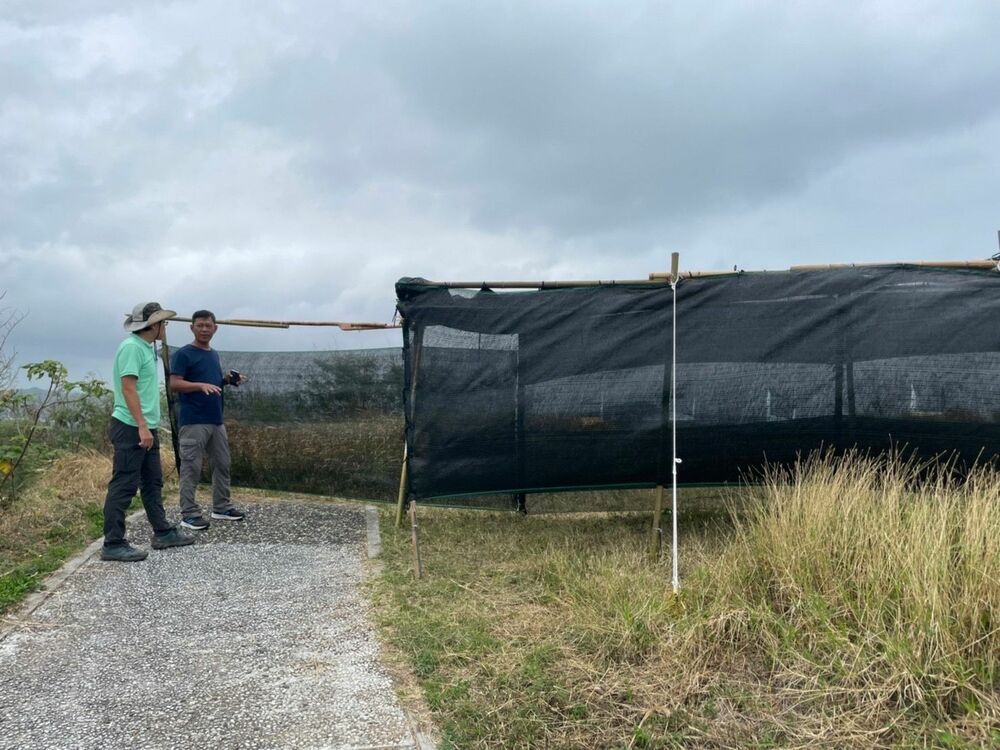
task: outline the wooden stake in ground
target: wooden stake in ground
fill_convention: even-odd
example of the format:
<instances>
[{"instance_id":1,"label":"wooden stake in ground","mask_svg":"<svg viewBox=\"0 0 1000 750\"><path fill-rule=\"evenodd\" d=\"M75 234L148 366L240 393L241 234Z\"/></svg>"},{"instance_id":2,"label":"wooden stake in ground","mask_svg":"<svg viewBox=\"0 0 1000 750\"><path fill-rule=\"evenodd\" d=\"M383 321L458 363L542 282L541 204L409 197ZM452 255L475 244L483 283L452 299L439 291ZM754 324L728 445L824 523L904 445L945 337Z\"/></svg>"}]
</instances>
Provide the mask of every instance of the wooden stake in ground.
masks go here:
<instances>
[{"instance_id":1,"label":"wooden stake in ground","mask_svg":"<svg viewBox=\"0 0 1000 750\"><path fill-rule=\"evenodd\" d=\"M396 519L395 518L397 528L401 527L405 510L406 498L408 490L408 476L407 453L407 447L404 440L404 447L397 506Z\"/></svg>"},{"instance_id":2,"label":"wooden stake in ground","mask_svg":"<svg viewBox=\"0 0 1000 750\"><path fill-rule=\"evenodd\" d=\"M419 542L419 528L417 522L417 504L414 499L410 504L411 532L414 569L414 576L419 580L422 576L422 567Z\"/></svg>"},{"instance_id":3,"label":"wooden stake in ground","mask_svg":"<svg viewBox=\"0 0 1000 750\"><path fill-rule=\"evenodd\" d=\"M418 326L414 336L412 347L412 370L409 394L409 404L410 414L414 412L415 404L417 383L424 331L423 326ZM408 447L406 443L406 437L404 437L404 455L399 494L396 521L397 528L401 528L404 510L406 506L406 500L409 488L408 461ZM404 339L407 332L404 331Z\"/></svg>"}]
</instances>

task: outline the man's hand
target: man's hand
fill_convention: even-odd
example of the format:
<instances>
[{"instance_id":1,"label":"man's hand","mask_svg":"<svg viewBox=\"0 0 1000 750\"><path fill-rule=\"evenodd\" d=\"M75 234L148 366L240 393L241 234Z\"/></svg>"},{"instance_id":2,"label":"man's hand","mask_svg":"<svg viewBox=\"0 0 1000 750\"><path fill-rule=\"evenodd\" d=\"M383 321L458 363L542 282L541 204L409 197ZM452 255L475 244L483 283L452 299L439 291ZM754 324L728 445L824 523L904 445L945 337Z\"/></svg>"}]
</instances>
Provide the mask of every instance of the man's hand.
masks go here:
<instances>
[{"instance_id":1,"label":"man's hand","mask_svg":"<svg viewBox=\"0 0 1000 750\"><path fill-rule=\"evenodd\" d=\"M169 387L171 391L182 393L201 393L205 395L220 395L222 391L221 387L209 383L189 381L178 375L172 373L170 378Z\"/></svg>"},{"instance_id":2,"label":"man's hand","mask_svg":"<svg viewBox=\"0 0 1000 750\"><path fill-rule=\"evenodd\" d=\"M154 438L148 426L143 425L138 428L139 442L140 447L148 451L154 446Z\"/></svg>"}]
</instances>

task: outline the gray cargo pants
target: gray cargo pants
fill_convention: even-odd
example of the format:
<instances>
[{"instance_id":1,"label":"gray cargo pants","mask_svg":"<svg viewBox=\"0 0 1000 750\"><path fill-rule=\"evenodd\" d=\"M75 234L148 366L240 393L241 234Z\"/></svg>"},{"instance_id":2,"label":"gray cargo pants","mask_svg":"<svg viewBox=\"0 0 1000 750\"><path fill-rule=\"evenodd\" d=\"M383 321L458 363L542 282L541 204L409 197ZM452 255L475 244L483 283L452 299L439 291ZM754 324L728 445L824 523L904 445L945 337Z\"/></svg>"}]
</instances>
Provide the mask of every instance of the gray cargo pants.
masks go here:
<instances>
[{"instance_id":1,"label":"gray cargo pants","mask_svg":"<svg viewBox=\"0 0 1000 750\"><path fill-rule=\"evenodd\" d=\"M207 453L212 469L212 501L213 511L220 512L231 509L232 505L230 494L230 464L231 460L226 429L224 425L202 424L180 426L179 432L179 443L181 463L180 472L180 504L182 517L201 515L200 507L195 500L195 491L201 476L203 458Z\"/></svg>"}]
</instances>

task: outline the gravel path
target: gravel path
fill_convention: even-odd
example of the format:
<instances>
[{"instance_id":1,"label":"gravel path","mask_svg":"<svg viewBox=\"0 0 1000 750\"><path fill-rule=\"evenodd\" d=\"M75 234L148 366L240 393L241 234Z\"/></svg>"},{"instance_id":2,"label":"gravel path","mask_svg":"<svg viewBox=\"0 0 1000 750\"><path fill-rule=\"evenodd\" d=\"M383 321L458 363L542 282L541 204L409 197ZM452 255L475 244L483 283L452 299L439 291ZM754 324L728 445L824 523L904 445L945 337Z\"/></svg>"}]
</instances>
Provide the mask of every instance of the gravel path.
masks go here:
<instances>
[{"instance_id":1,"label":"gravel path","mask_svg":"<svg viewBox=\"0 0 1000 750\"><path fill-rule=\"evenodd\" d=\"M382 667L365 600L358 591L366 541L365 509L331 504L282 502L249 505L246 522L216 521L191 547L151 552L147 561L129 564L104 562L92 556L0 642L0 748L419 748ZM129 540L148 549L149 529L144 517L130 524Z\"/></svg>"}]
</instances>

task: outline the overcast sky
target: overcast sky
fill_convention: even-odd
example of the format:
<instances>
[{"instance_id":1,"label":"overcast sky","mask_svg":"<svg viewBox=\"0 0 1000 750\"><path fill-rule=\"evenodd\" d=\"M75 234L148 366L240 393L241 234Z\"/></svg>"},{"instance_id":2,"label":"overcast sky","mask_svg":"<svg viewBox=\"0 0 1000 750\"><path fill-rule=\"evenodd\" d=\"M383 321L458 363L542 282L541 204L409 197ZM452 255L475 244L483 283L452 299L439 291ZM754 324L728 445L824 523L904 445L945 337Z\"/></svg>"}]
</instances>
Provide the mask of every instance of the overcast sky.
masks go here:
<instances>
[{"instance_id":1,"label":"overcast sky","mask_svg":"<svg viewBox=\"0 0 1000 750\"><path fill-rule=\"evenodd\" d=\"M137 302L153 299L184 314L208 306L221 317L389 321L394 311L394 282L403 275L445 280L639 278L669 266L669 252L678 250L685 270L785 268L795 263L986 258L996 252L1000 212L1000 6L995 0L848 2L495 2L283 1L0 0L0 289L7 293L1 304L26 314L11 338L21 364L45 358L63 359L74 377L107 376L124 315ZM347 334L323 329L284 331L225 328L214 342L219 349L343 349L400 344L399 331ZM171 344L189 339L184 323L170 327Z\"/></svg>"}]
</instances>

